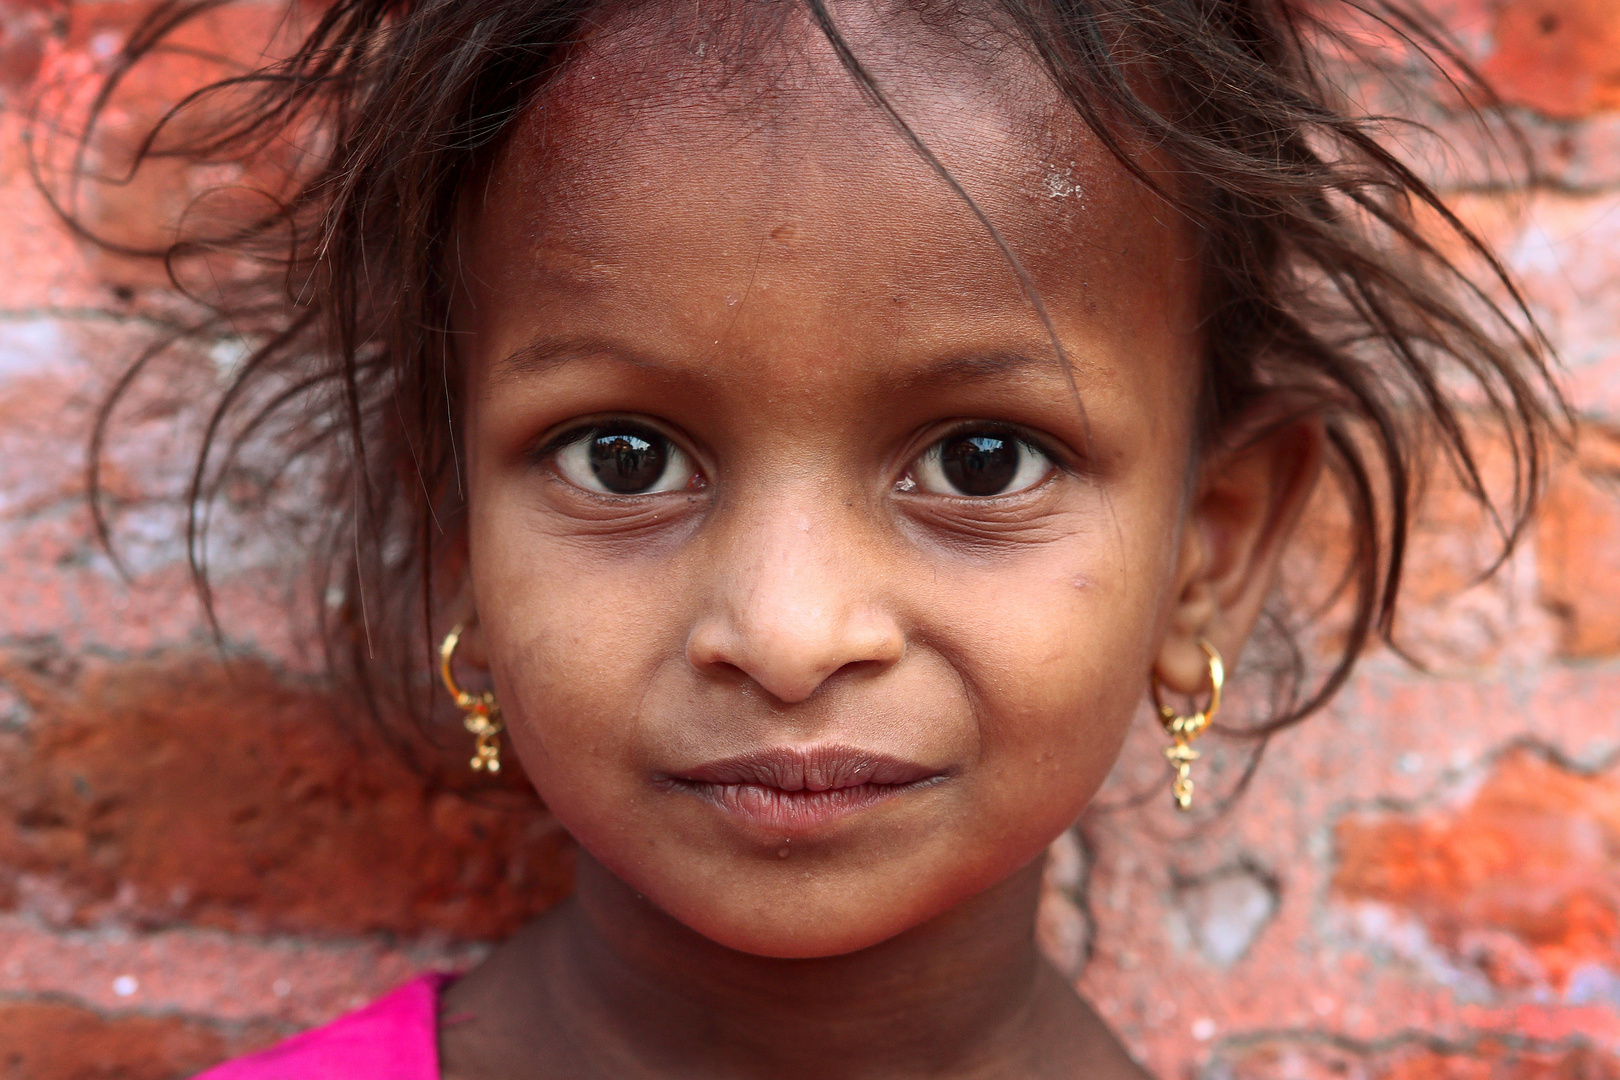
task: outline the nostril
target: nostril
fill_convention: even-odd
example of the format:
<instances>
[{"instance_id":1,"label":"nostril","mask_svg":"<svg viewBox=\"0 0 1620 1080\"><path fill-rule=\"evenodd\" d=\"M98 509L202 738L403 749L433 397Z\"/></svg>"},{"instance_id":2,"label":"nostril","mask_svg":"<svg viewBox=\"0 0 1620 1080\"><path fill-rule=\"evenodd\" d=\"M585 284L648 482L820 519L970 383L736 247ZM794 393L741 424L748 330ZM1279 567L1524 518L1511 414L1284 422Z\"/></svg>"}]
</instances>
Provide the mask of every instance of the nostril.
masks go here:
<instances>
[{"instance_id":1,"label":"nostril","mask_svg":"<svg viewBox=\"0 0 1620 1080\"><path fill-rule=\"evenodd\" d=\"M906 646L896 618L864 598L829 604L828 597L772 596L776 602L766 604L758 589L748 590L748 604L725 604L726 596L692 626L687 643L687 657L693 668L709 677L729 681L741 675L780 703L793 704L809 698L829 679L839 675L868 676L884 671L902 657Z\"/></svg>"},{"instance_id":2,"label":"nostril","mask_svg":"<svg viewBox=\"0 0 1620 1080\"><path fill-rule=\"evenodd\" d=\"M867 659L847 662L827 676L827 680L842 676L861 677L870 677L881 673L892 665L894 661L889 659Z\"/></svg>"},{"instance_id":3,"label":"nostril","mask_svg":"<svg viewBox=\"0 0 1620 1080\"><path fill-rule=\"evenodd\" d=\"M688 659L694 668L708 678L734 683L751 682L772 699L784 705L796 704L811 697L830 681L848 677L872 677L892 666L894 660L887 656L868 656L849 659L848 641L841 649L834 643L815 643L775 640L767 636L757 640L738 635L723 643L711 640L707 642L695 635L688 648Z\"/></svg>"},{"instance_id":4,"label":"nostril","mask_svg":"<svg viewBox=\"0 0 1620 1080\"><path fill-rule=\"evenodd\" d=\"M749 681L752 677L743 668L731 662L723 660L719 660L704 664L694 665L707 674L726 682L741 683Z\"/></svg>"},{"instance_id":5,"label":"nostril","mask_svg":"<svg viewBox=\"0 0 1620 1080\"><path fill-rule=\"evenodd\" d=\"M737 661L735 649L726 647L728 643L717 639L719 635L707 635L694 632L689 638L687 645L687 659L691 666L706 675L728 681L746 680L750 677L748 671Z\"/></svg>"}]
</instances>

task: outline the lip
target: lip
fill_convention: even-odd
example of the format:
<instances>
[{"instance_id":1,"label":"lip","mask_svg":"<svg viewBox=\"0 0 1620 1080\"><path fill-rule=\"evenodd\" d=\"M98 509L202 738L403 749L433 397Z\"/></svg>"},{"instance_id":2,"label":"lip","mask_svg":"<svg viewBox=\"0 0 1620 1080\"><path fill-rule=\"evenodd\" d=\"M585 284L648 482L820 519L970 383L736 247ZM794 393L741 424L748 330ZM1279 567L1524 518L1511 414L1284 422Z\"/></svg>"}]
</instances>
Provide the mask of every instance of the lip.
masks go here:
<instances>
[{"instance_id":1,"label":"lip","mask_svg":"<svg viewBox=\"0 0 1620 1080\"><path fill-rule=\"evenodd\" d=\"M945 779L949 772L893 756L852 747L834 745L803 748L775 748L756 751L664 774L662 780L675 789L685 790L778 836L812 832L834 821Z\"/></svg>"}]
</instances>

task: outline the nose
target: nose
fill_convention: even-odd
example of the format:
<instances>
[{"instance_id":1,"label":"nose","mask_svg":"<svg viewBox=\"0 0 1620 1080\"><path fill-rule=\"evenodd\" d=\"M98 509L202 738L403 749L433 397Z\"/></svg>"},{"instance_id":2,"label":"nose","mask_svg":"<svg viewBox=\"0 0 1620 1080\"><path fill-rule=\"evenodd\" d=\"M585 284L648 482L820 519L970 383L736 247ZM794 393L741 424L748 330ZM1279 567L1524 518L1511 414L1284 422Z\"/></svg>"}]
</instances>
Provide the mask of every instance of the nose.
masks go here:
<instances>
[{"instance_id":1,"label":"nose","mask_svg":"<svg viewBox=\"0 0 1620 1080\"><path fill-rule=\"evenodd\" d=\"M794 704L810 698L826 681L839 672L862 669L879 671L894 665L905 653L905 635L891 607L861 583L874 580L873 557L860 542L829 527L826 517L803 512L754 516L728 532L712 570L715 584L708 606L694 624L686 644L689 663L706 674L730 670L742 673L782 704Z\"/></svg>"}]
</instances>

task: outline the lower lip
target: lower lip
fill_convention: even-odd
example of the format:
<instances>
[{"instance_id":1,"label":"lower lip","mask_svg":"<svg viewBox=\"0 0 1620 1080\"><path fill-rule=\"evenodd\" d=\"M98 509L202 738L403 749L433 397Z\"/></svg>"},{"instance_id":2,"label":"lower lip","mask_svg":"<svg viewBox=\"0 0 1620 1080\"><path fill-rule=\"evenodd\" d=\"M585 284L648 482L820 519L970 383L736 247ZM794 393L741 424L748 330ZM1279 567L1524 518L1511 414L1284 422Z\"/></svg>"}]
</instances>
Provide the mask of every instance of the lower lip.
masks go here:
<instances>
[{"instance_id":1,"label":"lower lip","mask_svg":"<svg viewBox=\"0 0 1620 1080\"><path fill-rule=\"evenodd\" d=\"M753 823L769 832L785 835L809 832L856 813L933 784L937 777L904 784L864 784L820 791L791 791L755 784L732 784L680 781L679 785L726 811Z\"/></svg>"}]
</instances>

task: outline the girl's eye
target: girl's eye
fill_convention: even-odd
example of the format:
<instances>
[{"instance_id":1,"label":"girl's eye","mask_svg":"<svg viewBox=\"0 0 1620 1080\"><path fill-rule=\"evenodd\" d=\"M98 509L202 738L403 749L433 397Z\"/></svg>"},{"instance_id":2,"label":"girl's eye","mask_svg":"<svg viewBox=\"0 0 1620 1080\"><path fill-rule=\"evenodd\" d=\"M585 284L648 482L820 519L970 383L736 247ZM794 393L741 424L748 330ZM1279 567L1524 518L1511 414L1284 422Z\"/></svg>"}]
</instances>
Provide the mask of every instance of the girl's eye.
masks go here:
<instances>
[{"instance_id":1,"label":"girl's eye","mask_svg":"<svg viewBox=\"0 0 1620 1080\"><path fill-rule=\"evenodd\" d=\"M952 434L938 441L920 457L901 487L909 491L914 485L932 494L962 497L985 497L1013 494L1035 486L1050 473L1054 465L1048 455L1016 436L1004 432L970 429Z\"/></svg>"},{"instance_id":2,"label":"girl's eye","mask_svg":"<svg viewBox=\"0 0 1620 1080\"><path fill-rule=\"evenodd\" d=\"M686 454L660 433L639 425L620 424L589 430L561 447L555 454L556 469L566 480L589 491L617 495L645 495L685 490L695 478L695 470Z\"/></svg>"}]
</instances>

